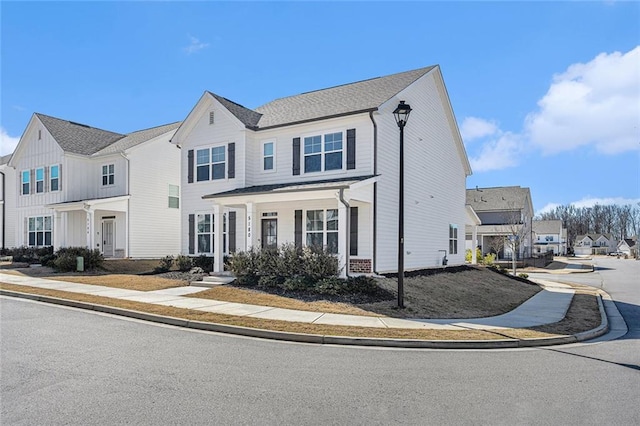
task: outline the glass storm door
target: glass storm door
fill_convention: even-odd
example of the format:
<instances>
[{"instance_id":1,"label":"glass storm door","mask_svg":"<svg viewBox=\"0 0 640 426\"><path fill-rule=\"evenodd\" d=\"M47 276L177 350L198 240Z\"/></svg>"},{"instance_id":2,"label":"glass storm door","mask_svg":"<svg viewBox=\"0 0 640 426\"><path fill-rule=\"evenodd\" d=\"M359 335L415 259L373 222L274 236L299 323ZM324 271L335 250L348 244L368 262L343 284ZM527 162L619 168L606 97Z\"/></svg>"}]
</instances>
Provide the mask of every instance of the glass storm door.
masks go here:
<instances>
[{"instance_id":1,"label":"glass storm door","mask_svg":"<svg viewBox=\"0 0 640 426\"><path fill-rule=\"evenodd\" d=\"M277 219L262 219L262 248L277 248Z\"/></svg>"},{"instance_id":2,"label":"glass storm door","mask_svg":"<svg viewBox=\"0 0 640 426\"><path fill-rule=\"evenodd\" d=\"M102 225L103 249L103 255L106 257L114 257L114 220L105 220Z\"/></svg>"}]
</instances>

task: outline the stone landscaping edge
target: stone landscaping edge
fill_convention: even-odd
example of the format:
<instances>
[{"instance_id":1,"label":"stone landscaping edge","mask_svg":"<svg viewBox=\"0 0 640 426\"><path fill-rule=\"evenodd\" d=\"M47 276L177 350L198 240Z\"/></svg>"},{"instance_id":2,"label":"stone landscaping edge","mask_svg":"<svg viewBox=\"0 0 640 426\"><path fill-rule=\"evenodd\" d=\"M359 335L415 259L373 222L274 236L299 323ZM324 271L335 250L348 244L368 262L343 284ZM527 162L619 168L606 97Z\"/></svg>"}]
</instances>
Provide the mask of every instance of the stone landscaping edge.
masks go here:
<instances>
[{"instance_id":1,"label":"stone landscaping edge","mask_svg":"<svg viewBox=\"0 0 640 426\"><path fill-rule=\"evenodd\" d=\"M604 309L601 293L597 297L601 318L601 324L592 330L565 336L537 338L519 338L488 340L428 340L355 337L294 333L188 320L180 318L164 316L109 306L15 291L0 289L0 295L21 298L87 310L116 315L147 321L192 329L268 339L305 343L343 345L379 347L437 349L495 349L532 347L557 345L574 343L592 339L606 334L609 330L609 323Z\"/></svg>"}]
</instances>

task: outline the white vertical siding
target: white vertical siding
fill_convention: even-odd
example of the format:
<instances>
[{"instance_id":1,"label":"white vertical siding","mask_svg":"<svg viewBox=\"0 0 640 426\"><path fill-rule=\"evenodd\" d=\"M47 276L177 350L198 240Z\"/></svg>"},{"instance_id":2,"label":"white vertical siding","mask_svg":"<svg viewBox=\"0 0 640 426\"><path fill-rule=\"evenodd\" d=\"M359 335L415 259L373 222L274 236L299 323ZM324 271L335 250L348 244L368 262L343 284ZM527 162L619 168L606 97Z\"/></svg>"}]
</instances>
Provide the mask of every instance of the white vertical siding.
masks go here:
<instances>
[{"instance_id":1,"label":"white vertical siding","mask_svg":"<svg viewBox=\"0 0 640 426\"><path fill-rule=\"evenodd\" d=\"M9 248L16 246L16 195L15 191L16 185L16 174L13 169L3 164L0 168L0 170L5 175L0 175L0 191L4 190L0 199L0 226L4 223L4 228L0 229L0 233L4 233L0 237L4 239L4 247Z\"/></svg>"},{"instance_id":2,"label":"white vertical siding","mask_svg":"<svg viewBox=\"0 0 640 426\"><path fill-rule=\"evenodd\" d=\"M450 266L464 263L465 186L466 178L464 163L456 144L445 106L448 101L438 90L434 76L430 73L421 78L383 106L375 117L378 127L378 168L379 178L377 198L377 259L376 268L378 272L397 271L397 259L399 167L399 131L392 114L399 100L405 100L413 109L405 130L404 162L405 170L404 188L405 192L404 230L405 240L405 270L440 266L443 253L438 250L446 250ZM458 225L458 255L449 254L449 224Z\"/></svg>"},{"instance_id":3,"label":"white vertical siding","mask_svg":"<svg viewBox=\"0 0 640 426\"><path fill-rule=\"evenodd\" d=\"M65 191L65 201L74 201L98 198L104 198L127 195L127 166L126 161L120 154L116 154L102 157L87 158L69 154L65 156L65 170L63 170L63 181L64 179L63 191ZM114 185L102 185L102 166L114 164Z\"/></svg>"},{"instance_id":4,"label":"white vertical siding","mask_svg":"<svg viewBox=\"0 0 640 426\"><path fill-rule=\"evenodd\" d=\"M157 258L169 255L177 255L180 251L180 209L168 208L169 185L180 186L180 158L181 150L169 142L172 131L131 149L127 156L130 162L129 238L129 257L138 258ZM124 249L124 240L121 236L120 231L124 232L124 226L119 224L116 249Z\"/></svg>"}]
</instances>

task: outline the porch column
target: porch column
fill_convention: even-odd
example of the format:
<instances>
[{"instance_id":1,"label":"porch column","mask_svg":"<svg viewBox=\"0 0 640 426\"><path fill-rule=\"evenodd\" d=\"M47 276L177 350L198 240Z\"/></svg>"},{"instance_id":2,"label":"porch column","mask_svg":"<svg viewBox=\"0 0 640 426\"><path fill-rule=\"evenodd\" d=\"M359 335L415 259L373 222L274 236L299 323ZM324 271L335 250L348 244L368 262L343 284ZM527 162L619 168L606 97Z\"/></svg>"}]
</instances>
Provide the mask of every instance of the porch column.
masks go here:
<instances>
[{"instance_id":1,"label":"porch column","mask_svg":"<svg viewBox=\"0 0 640 426\"><path fill-rule=\"evenodd\" d=\"M213 272L219 273L224 271L223 225L223 218L221 206L215 203L213 206L214 227L213 225L214 237L213 245L214 253L214 268Z\"/></svg>"},{"instance_id":2,"label":"porch column","mask_svg":"<svg viewBox=\"0 0 640 426\"><path fill-rule=\"evenodd\" d=\"M348 254L347 249L348 251L347 243L349 236L348 234L349 230L348 222L349 218L348 212L346 206L338 199L338 258L341 278L345 278L347 277L349 265L347 265Z\"/></svg>"},{"instance_id":3,"label":"porch column","mask_svg":"<svg viewBox=\"0 0 640 426\"><path fill-rule=\"evenodd\" d=\"M254 246L255 236L255 230L257 229L258 223L256 216L256 208L254 203L250 202L246 204L246 251L250 250Z\"/></svg>"},{"instance_id":4,"label":"porch column","mask_svg":"<svg viewBox=\"0 0 640 426\"><path fill-rule=\"evenodd\" d=\"M472 264L477 264L477 245L478 247L477 238L477 225L473 225L472 232Z\"/></svg>"},{"instance_id":5,"label":"porch column","mask_svg":"<svg viewBox=\"0 0 640 426\"><path fill-rule=\"evenodd\" d=\"M62 222L61 217L61 212L57 211L54 211L53 224L53 247L55 252L60 248L61 244L62 230L61 226Z\"/></svg>"},{"instance_id":6,"label":"porch column","mask_svg":"<svg viewBox=\"0 0 640 426\"><path fill-rule=\"evenodd\" d=\"M94 240L95 228L94 213L95 215L94 209L86 208L86 233L87 231L86 240L87 248L93 251L94 247Z\"/></svg>"}]
</instances>

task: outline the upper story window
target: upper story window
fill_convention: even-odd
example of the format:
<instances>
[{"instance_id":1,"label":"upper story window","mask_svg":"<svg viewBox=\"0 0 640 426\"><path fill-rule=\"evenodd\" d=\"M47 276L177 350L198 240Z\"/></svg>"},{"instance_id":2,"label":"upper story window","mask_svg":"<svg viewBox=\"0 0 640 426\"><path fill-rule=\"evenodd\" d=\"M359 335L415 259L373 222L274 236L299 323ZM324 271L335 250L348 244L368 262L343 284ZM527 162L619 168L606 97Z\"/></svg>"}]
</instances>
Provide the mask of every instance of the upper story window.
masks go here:
<instances>
[{"instance_id":1,"label":"upper story window","mask_svg":"<svg viewBox=\"0 0 640 426\"><path fill-rule=\"evenodd\" d=\"M554 240L554 237L552 236L545 236L545 241L550 242Z\"/></svg>"},{"instance_id":2,"label":"upper story window","mask_svg":"<svg viewBox=\"0 0 640 426\"><path fill-rule=\"evenodd\" d=\"M44 168L37 168L35 171L35 187L36 193L43 193L44 191Z\"/></svg>"},{"instance_id":3,"label":"upper story window","mask_svg":"<svg viewBox=\"0 0 640 426\"><path fill-rule=\"evenodd\" d=\"M275 156L274 158L275 150L275 142L264 142L263 145L263 171L271 171L275 169Z\"/></svg>"},{"instance_id":4,"label":"upper story window","mask_svg":"<svg viewBox=\"0 0 640 426\"><path fill-rule=\"evenodd\" d=\"M107 165L103 165L102 168L102 185L104 186L113 185L114 183L115 172L115 168L114 164L111 164Z\"/></svg>"},{"instance_id":5,"label":"upper story window","mask_svg":"<svg viewBox=\"0 0 640 426\"><path fill-rule=\"evenodd\" d=\"M449 254L457 254L458 252L458 229L457 225L450 224L449 227Z\"/></svg>"},{"instance_id":6,"label":"upper story window","mask_svg":"<svg viewBox=\"0 0 640 426\"><path fill-rule=\"evenodd\" d=\"M168 189L169 194L168 195L168 207L171 208L179 208L179 186L169 184Z\"/></svg>"},{"instance_id":7,"label":"upper story window","mask_svg":"<svg viewBox=\"0 0 640 426\"><path fill-rule=\"evenodd\" d=\"M338 209L328 209L326 210L308 210L306 213L306 245L310 246L325 247L331 253L338 253Z\"/></svg>"},{"instance_id":8,"label":"upper story window","mask_svg":"<svg viewBox=\"0 0 640 426\"><path fill-rule=\"evenodd\" d=\"M197 150L196 156L197 174L197 181L216 180L225 178L226 159L225 152L225 146L219 146L217 147Z\"/></svg>"},{"instance_id":9,"label":"upper story window","mask_svg":"<svg viewBox=\"0 0 640 426\"><path fill-rule=\"evenodd\" d=\"M312 136L304 138L304 167L305 173L333 170L339 170L343 168L343 136L342 132L324 134L323 136Z\"/></svg>"},{"instance_id":10,"label":"upper story window","mask_svg":"<svg viewBox=\"0 0 640 426\"><path fill-rule=\"evenodd\" d=\"M49 181L50 179L49 185L50 191L59 191L60 167L59 165L52 165L54 166L50 166L50 172Z\"/></svg>"},{"instance_id":11,"label":"upper story window","mask_svg":"<svg viewBox=\"0 0 640 426\"><path fill-rule=\"evenodd\" d=\"M21 175L22 189L22 195L29 195L30 193L30 171L28 170L24 170L26 171L22 171Z\"/></svg>"}]
</instances>

